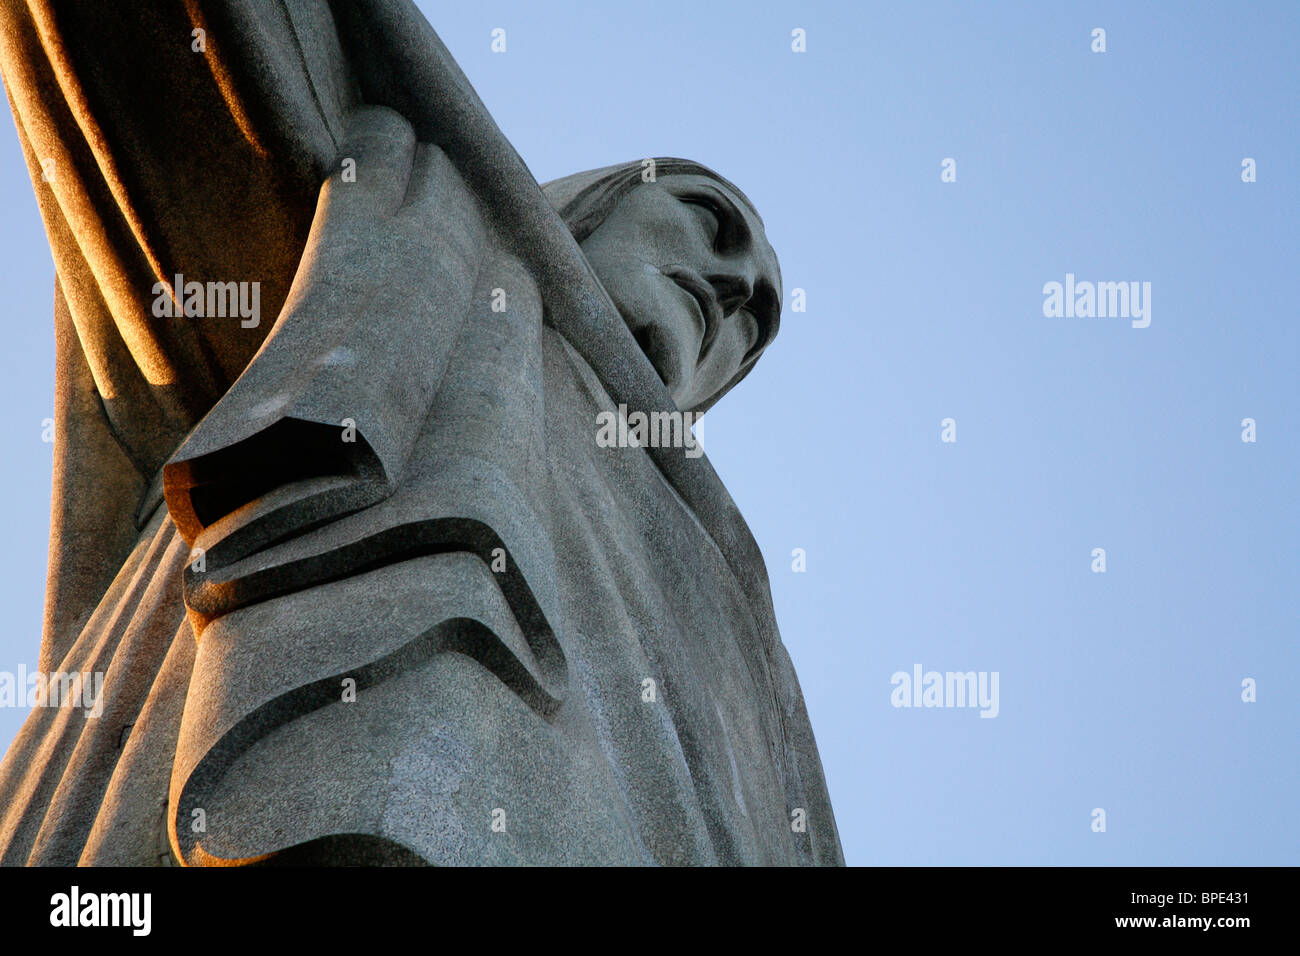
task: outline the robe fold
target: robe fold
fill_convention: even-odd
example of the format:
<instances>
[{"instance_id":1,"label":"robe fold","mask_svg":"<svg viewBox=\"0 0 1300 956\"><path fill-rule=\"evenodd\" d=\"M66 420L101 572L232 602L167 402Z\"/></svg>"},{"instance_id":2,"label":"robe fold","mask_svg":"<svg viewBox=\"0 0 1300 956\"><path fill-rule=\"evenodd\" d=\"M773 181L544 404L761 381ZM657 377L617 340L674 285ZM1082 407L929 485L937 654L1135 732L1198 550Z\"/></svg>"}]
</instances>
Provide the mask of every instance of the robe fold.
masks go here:
<instances>
[{"instance_id":1,"label":"robe fold","mask_svg":"<svg viewBox=\"0 0 1300 956\"><path fill-rule=\"evenodd\" d=\"M598 417L620 407L671 414L676 408L548 197L500 132L433 31L407 0L193 0L130 6L34 0L0 9L0 66L56 260L56 462L41 670L104 673L102 713L36 707L0 766L0 863L216 865L305 862L473 864L842 864L839 840L802 694L776 626L764 562L741 516L706 458L675 447L599 447ZM403 117L430 197L417 213L434 226L403 240L403 212L337 232L327 210L350 195L338 182L341 150L380 108ZM262 317L254 327L231 315L159 315L159 296L184 304L189 281L258 283Z\"/></svg>"}]
</instances>

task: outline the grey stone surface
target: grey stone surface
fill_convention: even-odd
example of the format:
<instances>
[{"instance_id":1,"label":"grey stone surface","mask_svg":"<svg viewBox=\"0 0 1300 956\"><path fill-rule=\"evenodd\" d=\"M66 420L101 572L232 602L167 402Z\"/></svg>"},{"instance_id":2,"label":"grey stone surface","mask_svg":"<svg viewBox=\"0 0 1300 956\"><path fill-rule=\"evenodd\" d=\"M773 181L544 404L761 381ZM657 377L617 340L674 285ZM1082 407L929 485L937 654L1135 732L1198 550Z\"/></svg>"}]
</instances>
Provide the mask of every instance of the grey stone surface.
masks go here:
<instances>
[{"instance_id":1,"label":"grey stone surface","mask_svg":"<svg viewBox=\"0 0 1300 956\"><path fill-rule=\"evenodd\" d=\"M800 689L776 628L764 561L708 458L688 443L607 447L596 439L601 415L703 413L748 373L778 331L781 277L757 211L732 183L692 162L660 157L648 182L640 160L539 185L497 128L432 30L407 0L204 0L143 12L38 0L0 10L0 62L55 255L59 436L42 667L106 671L104 713L92 719L65 708L35 710L0 766L0 860L7 864L842 864L838 835ZM157 317L151 292L179 273L199 282L258 282L262 322L227 316ZM190 50L193 29L207 30L207 52ZM51 183L39 175L48 155L61 171Z\"/></svg>"}]
</instances>

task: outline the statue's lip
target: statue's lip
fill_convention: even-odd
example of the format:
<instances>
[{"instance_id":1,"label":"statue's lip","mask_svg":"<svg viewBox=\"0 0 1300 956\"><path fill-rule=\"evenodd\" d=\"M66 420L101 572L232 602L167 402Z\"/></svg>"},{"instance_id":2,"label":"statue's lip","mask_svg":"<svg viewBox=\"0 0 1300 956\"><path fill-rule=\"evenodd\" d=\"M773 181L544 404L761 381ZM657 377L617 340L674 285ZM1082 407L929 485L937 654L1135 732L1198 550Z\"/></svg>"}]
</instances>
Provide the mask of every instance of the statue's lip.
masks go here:
<instances>
[{"instance_id":1,"label":"statue's lip","mask_svg":"<svg viewBox=\"0 0 1300 956\"><path fill-rule=\"evenodd\" d=\"M698 305L704 325L699 354L701 360L714 338L723 318L722 307L712 286L693 270L678 264L670 264L660 268L661 273L673 281L693 298Z\"/></svg>"}]
</instances>

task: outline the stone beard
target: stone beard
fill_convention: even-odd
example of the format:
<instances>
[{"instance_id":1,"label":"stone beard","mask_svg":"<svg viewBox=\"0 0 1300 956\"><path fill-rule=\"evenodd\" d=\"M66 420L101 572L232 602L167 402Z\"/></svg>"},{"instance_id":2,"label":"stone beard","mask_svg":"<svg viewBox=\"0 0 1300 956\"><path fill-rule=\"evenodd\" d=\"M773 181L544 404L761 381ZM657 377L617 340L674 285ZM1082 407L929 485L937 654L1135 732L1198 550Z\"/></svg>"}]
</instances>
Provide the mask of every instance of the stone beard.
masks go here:
<instances>
[{"instance_id":1,"label":"stone beard","mask_svg":"<svg viewBox=\"0 0 1300 956\"><path fill-rule=\"evenodd\" d=\"M781 273L757 212L734 184L686 159L638 160L539 185L497 128L440 41L409 0L200 0L142 12L32 0L0 9L0 62L56 262L56 450L52 537L40 671L101 675L93 719L63 707L34 710L0 766L0 861L9 865L843 864L839 838L799 684L777 630L760 550L690 428L755 365L779 329Z\"/></svg>"}]
</instances>

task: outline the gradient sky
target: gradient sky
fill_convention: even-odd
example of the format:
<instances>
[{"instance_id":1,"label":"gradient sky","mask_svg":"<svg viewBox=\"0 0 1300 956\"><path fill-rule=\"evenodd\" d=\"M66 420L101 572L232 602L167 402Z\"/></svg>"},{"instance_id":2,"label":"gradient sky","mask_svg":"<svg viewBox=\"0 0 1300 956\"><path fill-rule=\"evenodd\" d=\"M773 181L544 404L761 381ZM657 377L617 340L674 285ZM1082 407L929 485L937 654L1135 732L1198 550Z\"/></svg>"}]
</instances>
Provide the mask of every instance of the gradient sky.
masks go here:
<instances>
[{"instance_id":1,"label":"gradient sky","mask_svg":"<svg viewBox=\"0 0 1300 956\"><path fill-rule=\"evenodd\" d=\"M496 3L421 6L539 181L643 156L676 155L703 162L742 187L763 215L787 285L781 335L752 374L703 420L701 434L712 461L751 525L768 563L778 622L802 683L848 862L855 864L1300 864L1298 658L1300 510L1297 506L1297 302L1300 6L1292 2L1143 4L658 2L654 4ZM0 392L12 439L0 481L8 506L0 570L0 671L36 666L44 586L52 447L40 440L53 400L52 262L11 121L0 122L0 288L9 311ZM1044 318L1042 286L1069 273L1081 280L1151 282L1151 327L1136 330L1123 318ZM999 672L1000 713L892 707L890 676L917 663L927 670ZM0 708L0 745L12 740L26 712ZM506 29L507 52L490 52L492 28ZM1256 159L1258 182L1241 182L1242 158ZM940 442L940 421L956 419L957 442ZM807 312L788 311L794 287L806 290ZM790 51L793 28L807 30L807 53ZM956 159L957 182L939 181L943 158ZM1106 29L1107 52L1090 52L1093 28ZM1244 417L1257 420L1257 443L1240 440ZM1241 701L1242 679L1256 679L1258 702ZM1107 573L1090 571L1096 547L1107 549ZM807 572L791 571L792 549L806 549ZM1090 829L1096 807L1107 811L1106 833Z\"/></svg>"}]
</instances>

